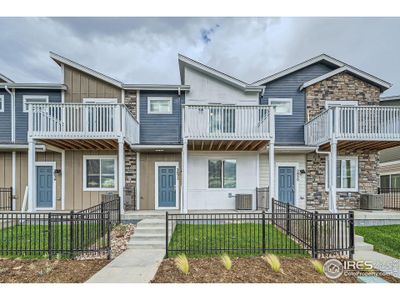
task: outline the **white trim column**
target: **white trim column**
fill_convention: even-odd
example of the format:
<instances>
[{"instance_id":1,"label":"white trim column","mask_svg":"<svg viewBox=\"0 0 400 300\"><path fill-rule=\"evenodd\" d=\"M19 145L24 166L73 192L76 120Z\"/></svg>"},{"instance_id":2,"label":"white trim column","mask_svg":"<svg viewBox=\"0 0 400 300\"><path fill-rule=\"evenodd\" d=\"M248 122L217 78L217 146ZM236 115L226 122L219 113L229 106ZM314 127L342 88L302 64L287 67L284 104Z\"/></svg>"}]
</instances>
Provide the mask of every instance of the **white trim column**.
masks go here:
<instances>
[{"instance_id":1,"label":"white trim column","mask_svg":"<svg viewBox=\"0 0 400 300\"><path fill-rule=\"evenodd\" d=\"M135 195L136 199L135 198L136 204L136 210L140 210L140 167L141 169L140 162L140 152L136 152L136 191Z\"/></svg>"},{"instance_id":2,"label":"white trim column","mask_svg":"<svg viewBox=\"0 0 400 300\"><path fill-rule=\"evenodd\" d=\"M336 140L332 140L330 144L331 150L330 161L329 166L330 166L329 170L330 174L330 179L329 200L329 209L330 211L335 213L337 212L336 205L336 197L337 175L337 169L336 165L337 157L337 144Z\"/></svg>"},{"instance_id":3,"label":"white trim column","mask_svg":"<svg viewBox=\"0 0 400 300\"><path fill-rule=\"evenodd\" d=\"M12 210L15 211L16 209L16 177L17 179L16 172L16 153L14 150L12 153Z\"/></svg>"},{"instance_id":4,"label":"white trim column","mask_svg":"<svg viewBox=\"0 0 400 300\"><path fill-rule=\"evenodd\" d=\"M28 153L28 211L32 213L35 209L36 187L36 172L35 168L36 152L36 142L33 140L29 140Z\"/></svg>"},{"instance_id":5,"label":"white trim column","mask_svg":"<svg viewBox=\"0 0 400 300\"><path fill-rule=\"evenodd\" d=\"M182 199L181 212L183 213L187 213L188 211L188 182L187 178L188 178L187 174L188 164L188 145L187 140L184 139L183 143L182 154L182 192Z\"/></svg>"},{"instance_id":6,"label":"white trim column","mask_svg":"<svg viewBox=\"0 0 400 300\"><path fill-rule=\"evenodd\" d=\"M269 211L273 210L272 209L272 200L275 196L275 166L274 147L274 141L270 141L268 148L269 166Z\"/></svg>"},{"instance_id":7,"label":"white trim column","mask_svg":"<svg viewBox=\"0 0 400 300\"><path fill-rule=\"evenodd\" d=\"M119 139L118 144L118 175L119 173L118 180L118 191L120 199L121 214L122 213L124 212L124 198L125 178L125 156L124 141L123 139Z\"/></svg>"}]
</instances>

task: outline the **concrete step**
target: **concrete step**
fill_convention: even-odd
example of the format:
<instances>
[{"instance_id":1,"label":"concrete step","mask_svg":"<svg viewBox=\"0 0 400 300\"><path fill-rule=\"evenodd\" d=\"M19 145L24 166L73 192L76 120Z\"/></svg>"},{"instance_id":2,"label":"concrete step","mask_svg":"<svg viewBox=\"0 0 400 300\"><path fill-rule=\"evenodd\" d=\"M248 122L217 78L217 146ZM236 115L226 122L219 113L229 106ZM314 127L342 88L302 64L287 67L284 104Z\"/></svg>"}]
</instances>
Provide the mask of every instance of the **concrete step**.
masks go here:
<instances>
[{"instance_id":1,"label":"concrete step","mask_svg":"<svg viewBox=\"0 0 400 300\"><path fill-rule=\"evenodd\" d=\"M165 234L166 228L161 226L147 227L138 226L135 230L135 234L139 233L148 234L152 234L156 233ZM172 231L170 230L169 230L170 232Z\"/></svg>"},{"instance_id":2,"label":"concrete step","mask_svg":"<svg viewBox=\"0 0 400 300\"><path fill-rule=\"evenodd\" d=\"M373 245L363 242L359 242L357 243L356 241L355 246L355 251L373 251Z\"/></svg>"},{"instance_id":3,"label":"concrete step","mask_svg":"<svg viewBox=\"0 0 400 300\"><path fill-rule=\"evenodd\" d=\"M132 214L128 213L124 213L126 214L121 215L121 219L124 220L135 220L154 219L161 219L161 218L165 220L165 214L153 213L155 214L144 214L136 213Z\"/></svg>"},{"instance_id":4,"label":"concrete step","mask_svg":"<svg viewBox=\"0 0 400 300\"><path fill-rule=\"evenodd\" d=\"M146 228L153 227L164 227L165 229L166 224L164 219L146 219L141 221L137 224L137 228L141 228L148 227Z\"/></svg>"},{"instance_id":5,"label":"concrete step","mask_svg":"<svg viewBox=\"0 0 400 300\"><path fill-rule=\"evenodd\" d=\"M138 233L136 232L132 237L129 242L131 244L132 244L138 241L156 241L165 242L165 234L144 234Z\"/></svg>"},{"instance_id":6,"label":"concrete step","mask_svg":"<svg viewBox=\"0 0 400 300\"><path fill-rule=\"evenodd\" d=\"M165 249L165 240L161 241L141 241L137 240L133 243L128 243L128 248L133 249Z\"/></svg>"},{"instance_id":7,"label":"concrete step","mask_svg":"<svg viewBox=\"0 0 400 300\"><path fill-rule=\"evenodd\" d=\"M363 236L355 235L355 243L362 242L364 242L364 240Z\"/></svg>"}]
</instances>

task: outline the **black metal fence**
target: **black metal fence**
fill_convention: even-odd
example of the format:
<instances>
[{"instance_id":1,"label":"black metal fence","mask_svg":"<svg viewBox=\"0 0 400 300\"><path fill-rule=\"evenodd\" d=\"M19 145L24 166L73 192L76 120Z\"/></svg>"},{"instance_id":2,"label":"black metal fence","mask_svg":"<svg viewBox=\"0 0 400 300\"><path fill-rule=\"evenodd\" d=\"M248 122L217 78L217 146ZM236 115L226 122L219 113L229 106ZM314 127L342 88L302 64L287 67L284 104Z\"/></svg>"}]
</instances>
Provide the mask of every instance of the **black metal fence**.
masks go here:
<instances>
[{"instance_id":1,"label":"black metal fence","mask_svg":"<svg viewBox=\"0 0 400 300\"><path fill-rule=\"evenodd\" d=\"M257 210L268 210L269 208L269 188L267 187L264 187L260 188L256 188L256 204Z\"/></svg>"},{"instance_id":2,"label":"black metal fence","mask_svg":"<svg viewBox=\"0 0 400 300\"><path fill-rule=\"evenodd\" d=\"M101 202L103 203L99 205L78 212L44 213L8 212L0 213L0 256L15 256L42 257L47 255L50 259L55 256L72 258L82 255L100 254L105 255L109 258L111 254L110 231L113 225L119 223L121 217L116 215L119 211L120 199L118 197Z\"/></svg>"},{"instance_id":3,"label":"black metal fence","mask_svg":"<svg viewBox=\"0 0 400 300\"><path fill-rule=\"evenodd\" d=\"M379 188L378 190L378 194L382 194L384 198L384 208L389 209L400 210L400 188Z\"/></svg>"},{"instance_id":4,"label":"black metal fence","mask_svg":"<svg viewBox=\"0 0 400 300\"><path fill-rule=\"evenodd\" d=\"M112 225L119 224L121 221L121 213L120 200L119 195L115 194L102 194L101 197L101 203L99 204L83 210L79 211L79 213L102 213L109 212L110 216L110 222Z\"/></svg>"},{"instance_id":5,"label":"black metal fence","mask_svg":"<svg viewBox=\"0 0 400 300\"><path fill-rule=\"evenodd\" d=\"M12 211L13 197L12 190L11 186L10 188L1 188L0 186L0 211Z\"/></svg>"},{"instance_id":6,"label":"black metal fence","mask_svg":"<svg viewBox=\"0 0 400 300\"><path fill-rule=\"evenodd\" d=\"M309 212L274 200L272 212L220 213L200 213L178 214L166 213L166 256L182 253L193 256L198 256L228 253L236 255L260 255L267 252L282 255L309 255L313 257L332 256L346 256L351 258L354 252L354 216L353 212L340 214L321 214Z\"/></svg>"}]
</instances>

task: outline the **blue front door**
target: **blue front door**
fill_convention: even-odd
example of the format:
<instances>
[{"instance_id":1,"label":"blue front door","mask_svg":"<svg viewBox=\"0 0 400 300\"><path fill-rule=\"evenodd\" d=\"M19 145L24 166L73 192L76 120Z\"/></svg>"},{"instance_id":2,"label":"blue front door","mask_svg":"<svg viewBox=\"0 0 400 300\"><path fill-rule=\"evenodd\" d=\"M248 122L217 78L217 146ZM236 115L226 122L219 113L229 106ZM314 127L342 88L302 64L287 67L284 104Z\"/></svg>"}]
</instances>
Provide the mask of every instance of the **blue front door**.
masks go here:
<instances>
[{"instance_id":1,"label":"blue front door","mask_svg":"<svg viewBox=\"0 0 400 300\"><path fill-rule=\"evenodd\" d=\"M53 204L53 166L36 166L36 181L37 189L36 200L36 204L37 208L52 208Z\"/></svg>"},{"instance_id":2,"label":"blue front door","mask_svg":"<svg viewBox=\"0 0 400 300\"><path fill-rule=\"evenodd\" d=\"M158 169L158 207L176 207L176 166L159 166Z\"/></svg>"},{"instance_id":3,"label":"blue front door","mask_svg":"<svg viewBox=\"0 0 400 300\"><path fill-rule=\"evenodd\" d=\"M278 200L279 200L286 203L294 204L295 194L295 168L293 167L278 167Z\"/></svg>"}]
</instances>

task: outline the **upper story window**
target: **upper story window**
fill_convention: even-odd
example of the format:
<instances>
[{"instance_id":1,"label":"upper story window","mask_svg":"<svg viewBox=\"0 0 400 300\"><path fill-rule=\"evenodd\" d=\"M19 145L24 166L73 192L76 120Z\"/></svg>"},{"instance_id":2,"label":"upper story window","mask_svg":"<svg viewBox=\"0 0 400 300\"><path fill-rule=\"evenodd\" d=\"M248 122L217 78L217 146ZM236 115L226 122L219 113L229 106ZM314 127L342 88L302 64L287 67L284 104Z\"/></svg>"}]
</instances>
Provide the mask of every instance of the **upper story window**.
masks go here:
<instances>
[{"instance_id":1,"label":"upper story window","mask_svg":"<svg viewBox=\"0 0 400 300\"><path fill-rule=\"evenodd\" d=\"M4 101L4 95L0 95L0 112L4 112L4 104L5 106Z\"/></svg>"},{"instance_id":2,"label":"upper story window","mask_svg":"<svg viewBox=\"0 0 400 300\"><path fill-rule=\"evenodd\" d=\"M45 95L24 95L23 98L23 112L27 112L29 111L29 107L28 104L31 103L48 103L49 101L49 97Z\"/></svg>"},{"instance_id":3,"label":"upper story window","mask_svg":"<svg viewBox=\"0 0 400 300\"><path fill-rule=\"evenodd\" d=\"M172 114L172 98L170 97L149 97L148 100L148 114Z\"/></svg>"},{"instance_id":4,"label":"upper story window","mask_svg":"<svg viewBox=\"0 0 400 300\"><path fill-rule=\"evenodd\" d=\"M336 172L337 179L336 182L336 187L338 192L358 192L358 157L340 157L337 159ZM326 190L328 190L329 182L329 164L327 159L326 168Z\"/></svg>"},{"instance_id":5,"label":"upper story window","mask_svg":"<svg viewBox=\"0 0 400 300\"><path fill-rule=\"evenodd\" d=\"M275 108L275 114L278 115L292 115L292 98L269 98L267 103Z\"/></svg>"},{"instance_id":6,"label":"upper story window","mask_svg":"<svg viewBox=\"0 0 400 300\"><path fill-rule=\"evenodd\" d=\"M116 190L117 160L115 156L84 156L83 159L84 160L83 165L84 166L83 179L84 186L83 187L84 191L107 191Z\"/></svg>"},{"instance_id":7,"label":"upper story window","mask_svg":"<svg viewBox=\"0 0 400 300\"><path fill-rule=\"evenodd\" d=\"M208 188L236 188L236 160L208 160Z\"/></svg>"}]
</instances>

